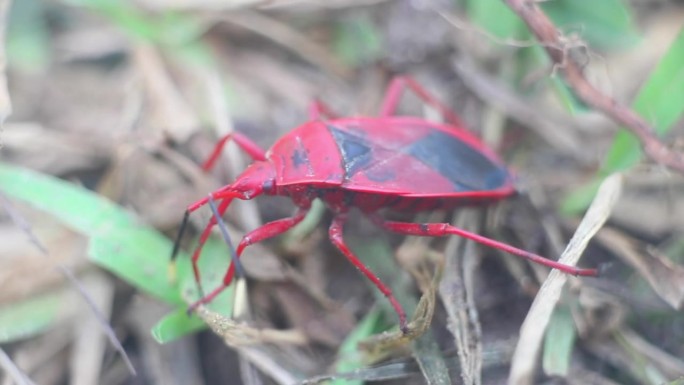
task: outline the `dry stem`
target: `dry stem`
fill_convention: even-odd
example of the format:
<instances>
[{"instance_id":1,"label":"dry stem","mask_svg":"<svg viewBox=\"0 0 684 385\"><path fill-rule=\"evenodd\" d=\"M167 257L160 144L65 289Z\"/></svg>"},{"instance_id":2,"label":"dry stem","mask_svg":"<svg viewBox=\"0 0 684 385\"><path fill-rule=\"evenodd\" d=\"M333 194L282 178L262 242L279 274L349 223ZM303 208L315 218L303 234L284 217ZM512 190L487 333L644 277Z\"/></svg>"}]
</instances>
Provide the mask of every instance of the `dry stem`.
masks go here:
<instances>
[{"instance_id":1,"label":"dry stem","mask_svg":"<svg viewBox=\"0 0 684 385\"><path fill-rule=\"evenodd\" d=\"M505 0L512 10L522 18L546 50L554 65L564 76L567 82L582 101L605 114L631 131L639 140L646 155L656 162L678 171L684 174L684 155L671 150L657 138L651 125L633 110L598 90L585 78L579 65L568 53L568 41L541 9L534 0Z\"/></svg>"}]
</instances>

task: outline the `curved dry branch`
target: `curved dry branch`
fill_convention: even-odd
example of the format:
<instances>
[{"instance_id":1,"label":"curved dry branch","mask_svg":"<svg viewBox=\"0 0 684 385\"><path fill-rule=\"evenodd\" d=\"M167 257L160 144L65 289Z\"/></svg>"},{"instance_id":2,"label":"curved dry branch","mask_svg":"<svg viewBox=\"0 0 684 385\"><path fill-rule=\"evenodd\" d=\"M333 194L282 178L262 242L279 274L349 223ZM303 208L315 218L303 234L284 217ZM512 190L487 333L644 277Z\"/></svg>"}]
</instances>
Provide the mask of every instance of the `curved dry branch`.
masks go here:
<instances>
[{"instance_id":1,"label":"curved dry branch","mask_svg":"<svg viewBox=\"0 0 684 385\"><path fill-rule=\"evenodd\" d=\"M517 15L521 17L545 49L555 65L564 76L567 82L581 100L588 105L602 112L615 121L623 125L638 138L646 155L654 161L684 174L684 154L673 151L659 140L654 133L653 127L643 118L631 109L598 90L585 78L580 66L568 53L569 48L568 40L555 26L545 13L540 9L535 0L505 0L508 5Z\"/></svg>"}]
</instances>

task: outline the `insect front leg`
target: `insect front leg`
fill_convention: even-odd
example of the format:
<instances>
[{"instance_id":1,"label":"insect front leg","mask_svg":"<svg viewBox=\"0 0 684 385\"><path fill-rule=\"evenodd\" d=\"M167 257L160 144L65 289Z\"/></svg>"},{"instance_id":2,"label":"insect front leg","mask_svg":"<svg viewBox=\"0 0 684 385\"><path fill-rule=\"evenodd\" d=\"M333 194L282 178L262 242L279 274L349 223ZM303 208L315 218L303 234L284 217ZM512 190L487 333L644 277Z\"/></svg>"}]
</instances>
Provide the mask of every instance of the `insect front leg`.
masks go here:
<instances>
[{"instance_id":1,"label":"insect front leg","mask_svg":"<svg viewBox=\"0 0 684 385\"><path fill-rule=\"evenodd\" d=\"M199 239L198 244L193 252L191 260L194 277L201 296L204 295L201 283L198 262L204 245L210 236L213 228L217 224L217 220L216 216L212 216L202 232ZM222 200L217 209L218 213L221 218L224 215L232 200L232 198Z\"/></svg>"},{"instance_id":2,"label":"insect front leg","mask_svg":"<svg viewBox=\"0 0 684 385\"><path fill-rule=\"evenodd\" d=\"M211 193L212 199L221 202L217 210L219 215L223 215L233 199L250 200L258 196L269 192L275 185L275 171L269 162L261 161L257 161L251 165L231 184L223 187ZM189 205L186 210L180 227L174 243L169 267L170 275L173 279L175 268L175 261L180 249L180 242L187 227L191 213L206 205L210 199L205 197ZM199 271L197 267L197 262L200 257L202 247L206 241L210 234L212 229L217 223L216 218L212 217L202 233L199 244L193 255L193 268L196 280L199 282Z\"/></svg>"},{"instance_id":3,"label":"insect front leg","mask_svg":"<svg viewBox=\"0 0 684 385\"><path fill-rule=\"evenodd\" d=\"M405 76L398 76L393 79L387 89L380 111L380 117L386 117L396 115L396 110L402 95L407 88L412 91L422 100L428 105L436 109L442 116L445 121L457 127L464 127L461 121L453 111L440 102L411 77Z\"/></svg>"},{"instance_id":4,"label":"insect front leg","mask_svg":"<svg viewBox=\"0 0 684 385\"><path fill-rule=\"evenodd\" d=\"M236 257L239 258L247 246L254 244L279 235L291 229L303 220L309 210L309 206L305 207L300 207L297 212L293 217L286 218L270 222L252 231L244 236L240 242L236 250ZM210 302L218 295L230 285L234 277L235 271L235 264L231 263L223 278L221 285L216 288L211 292L190 306L189 311L193 311L197 306Z\"/></svg>"}]
</instances>

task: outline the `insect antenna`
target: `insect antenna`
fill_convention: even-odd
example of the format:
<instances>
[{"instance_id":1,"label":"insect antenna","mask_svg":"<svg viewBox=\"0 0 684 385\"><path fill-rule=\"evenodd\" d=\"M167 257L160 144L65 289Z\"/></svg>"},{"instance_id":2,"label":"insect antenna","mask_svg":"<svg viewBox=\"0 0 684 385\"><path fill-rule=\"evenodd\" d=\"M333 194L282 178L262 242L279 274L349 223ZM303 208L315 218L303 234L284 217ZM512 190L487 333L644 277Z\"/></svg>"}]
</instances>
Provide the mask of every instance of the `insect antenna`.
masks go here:
<instances>
[{"instance_id":1,"label":"insect antenna","mask_svg":"<svg viewBox=\"0 0 684 385\"><path fill-rule=\"evenodd\" d=\"M227 231L227 227L222 217L219 212L212 194L209 194L208 199L208 204L210 207L220 230L222 236L225 242L228 246L230 255L230 262L234 264L237 277L240 278L244 277L244 270L239 259L237 255L236 250Z\"/></svg>"},{"instance_id":2,"label":"insect antenna","mask_svg":"<svg viewBox=\"0 0 684 385\"><path fill-rule=\"evenodd\" d=\"M176 262L182 238L187 228L191 211L188 209L186 209L178 232L175 238L168 268L168 276L170 281L176 281Z\"/></svg>"}]
</instances>

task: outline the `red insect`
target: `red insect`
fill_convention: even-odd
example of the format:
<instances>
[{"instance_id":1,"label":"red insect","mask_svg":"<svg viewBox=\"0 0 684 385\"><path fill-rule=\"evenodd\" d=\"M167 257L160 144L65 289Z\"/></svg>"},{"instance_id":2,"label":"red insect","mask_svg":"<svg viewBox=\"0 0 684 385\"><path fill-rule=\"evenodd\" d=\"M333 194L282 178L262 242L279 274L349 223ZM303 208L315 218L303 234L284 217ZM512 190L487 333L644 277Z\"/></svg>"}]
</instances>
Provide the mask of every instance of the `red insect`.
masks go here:
<instances>
[{"instance_id":1,"label":"red insect","mask_svg":"<svg viewBox=\"0 0 684 385\"><path fill-rule=\"evenodd\" d=\"M356 207L369 216L374 223L390 231L407 235L439 237L449 235L457 235L573 275L591 276L597 274L596 269L582 269L562 264L514 247L444 223L406 223L383 220L376 212L384 208L411 212L489 203L508 197L515 193L511 175L499 157L463 126L455 114L441 104L411 78L399 77L394 79L388 89L378 117L360 117L340 118L321 102L314 102L310 109L310 120L282 137L266 152L240 133L233 133L221 139L203 167L207 170L212 168L227 141L234 140L254 161L234 182L213 192L210 196L220 202L218 212L223 215L233 199L249 200L263 194L289 196L298 208L294 216L265 224L244 236L235 251L238 258L247 246L284 233L303 220L314 199L319 198L335 213L329 230L330 240L388 299L398 315L401 329L407 331L405 312L388 287L354 255L343 239L343 229L350 207ZM447 124L431 122L418 117L396 116L395 112L401 95L407 87L414 92L426 103L441 113ZM202 248L217 220L213 217L204 230L192 258L195 277L199 285L197 263ZM191 307L210 301L232 282L236 266L232 262L224 277L222 284ZM209 198L204 198L188 206L173 253L175 258L180 237L186 225L189 214L208 203Z\"/></svg>"}]
</instances>

